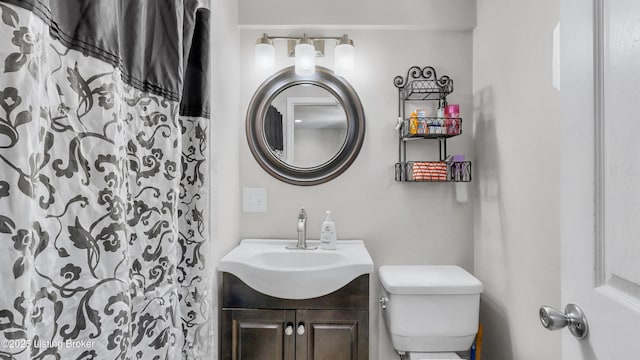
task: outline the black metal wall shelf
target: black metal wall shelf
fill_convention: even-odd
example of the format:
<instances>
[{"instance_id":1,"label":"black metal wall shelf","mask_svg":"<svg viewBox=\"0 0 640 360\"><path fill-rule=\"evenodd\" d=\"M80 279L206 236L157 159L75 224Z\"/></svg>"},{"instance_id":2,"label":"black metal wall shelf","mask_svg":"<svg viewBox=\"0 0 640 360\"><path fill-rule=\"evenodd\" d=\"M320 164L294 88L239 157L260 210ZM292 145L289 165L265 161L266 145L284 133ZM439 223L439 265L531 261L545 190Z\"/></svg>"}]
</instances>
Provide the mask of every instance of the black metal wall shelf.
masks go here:
<instances>
[{"instance_id":1,"label":"black metal wall shelf","mask_svg":"<svg viewBox=\"0 0 640 360\"><path fill-rule=\"evenodd\" d=\"M447 95L453 92L453 81L447 76L438 77L434 68L429 66L422 68L414 66L409 69L406 77L398 76L394 77L394 85L399 89L400 97L406 100L436 100L445 99Z\"/></svg>"},{"instance_id":2,"label":"black metal wall shelf","mask_svg":"<svg viewBox=\"0 0 640 360\"><path fill-rule=\"evenodd\" d=\"M410 182L471 182L471 161L451 162L423 161L408 161L406 162L400 162L395 164L395 181Z\"/></svg>"},{"instance_id":3,"label":"black metal wall shelf","mask_svg":"<svg viewBox=\"0 0 640 360\"><path fill-rule=\"evenodd\" d=\"M410 133L410 119L405 119L400 130L402 139L405 141L420 139L441 139L453 137L462 134L462 118L450 118L426 117L427 126L423 131L423 133Z\"/></svg>"},{"instance_id":4,"label":"black metal wall shelf","mask_svg":"<svg viewBox=\"0 0 640 360\"><path fill-rule=\"evenodd\" d=\"M441 99L453 91L453 85L450 81L448 84L440 85L437 80L416 80L408 82L403 91L403 97L407 100L418 100Z\"/></svg>"},{"instance_id":5,"label":"black metal wall shelf","mask_svg":"<svg viewBox=\"0 0 640 360\"><path fill-rule=\"evenodd\" d=\"M453 80L448 76L438 77L435 69L430 66L422 67L412 66L408 71L406 76L395 76L394 84L398 90L398 115L400 119L398 149L398 161L395 165L395 180L405 182L466 182L471 181L471 162L467 161L451 162L447 152L447 139L462 134L462 119L458 117L432 117L421 116L420 121L424 122L421 128L412 127L406 113L406 102L425 101L438 101L438 108L444 108L447 104L447 96L453 92ZM407 142L425 139L437 139L439 143L439 161L406 161L406 151Z\"/></svg>"}]
</instances>

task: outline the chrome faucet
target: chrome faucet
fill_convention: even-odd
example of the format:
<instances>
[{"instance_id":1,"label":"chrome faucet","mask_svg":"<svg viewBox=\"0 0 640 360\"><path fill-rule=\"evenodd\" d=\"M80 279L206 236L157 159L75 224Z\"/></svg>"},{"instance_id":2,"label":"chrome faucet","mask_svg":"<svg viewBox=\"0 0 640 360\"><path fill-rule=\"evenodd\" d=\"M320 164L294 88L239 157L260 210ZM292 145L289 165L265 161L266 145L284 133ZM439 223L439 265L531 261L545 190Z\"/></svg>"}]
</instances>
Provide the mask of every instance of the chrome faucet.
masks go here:
<instances>
[{"instance_id":1,"label":"chrome faucet","mask_svg":"<svg viewBox=\"0 0 640 360\"><path fill-rule=\"evenodd\" d=\"M297 230L298 236L298 240L296 246L287 246L288 249L293 249L312 250L317 248L317 246L308 246L306 243L306 232L307 218L307 214L304 208L302 208L298 216Z\"/></svg>"}]
</instances>

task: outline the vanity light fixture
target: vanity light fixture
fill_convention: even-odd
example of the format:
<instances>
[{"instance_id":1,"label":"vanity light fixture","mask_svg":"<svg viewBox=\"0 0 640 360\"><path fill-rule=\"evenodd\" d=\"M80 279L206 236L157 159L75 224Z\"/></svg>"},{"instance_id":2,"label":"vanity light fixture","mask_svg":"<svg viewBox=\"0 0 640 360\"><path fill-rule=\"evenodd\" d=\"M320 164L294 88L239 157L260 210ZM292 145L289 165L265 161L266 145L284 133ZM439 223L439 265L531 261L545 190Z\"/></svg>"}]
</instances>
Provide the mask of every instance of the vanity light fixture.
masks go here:
<instances>
[{"instance_id":1,"label":"vanity light fixture","mask_svg":"<svg viewBox=\"0 0 640 360\"><path fill-rule=\"evenodd\" d=\"M257 68L265 70L272 68L275 64L275 53L274 40L287 40L296 43L295 49L290 56L295 56L295 73L299 75L312 75L315 71L315 56L323 56L324 40L332 40L336 41L334 57L334 70L337 75L343 76L353 71L355 62L355 49L352 41L346 33L340 37L311 37L305 33L302 37L290 36L270 36L265 33L256 41L255 54L255 64Z\"/></svg>"}]
</instances>

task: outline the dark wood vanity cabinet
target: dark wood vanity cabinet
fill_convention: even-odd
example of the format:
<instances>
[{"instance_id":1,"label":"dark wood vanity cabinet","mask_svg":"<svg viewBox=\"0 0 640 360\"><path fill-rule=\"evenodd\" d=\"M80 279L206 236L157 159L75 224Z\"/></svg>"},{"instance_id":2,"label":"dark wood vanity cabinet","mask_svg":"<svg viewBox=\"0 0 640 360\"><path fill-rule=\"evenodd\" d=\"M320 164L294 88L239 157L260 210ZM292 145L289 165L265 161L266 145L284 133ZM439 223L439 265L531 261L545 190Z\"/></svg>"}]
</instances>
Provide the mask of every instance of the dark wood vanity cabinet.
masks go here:
<instances>
[{"instance_id":1,"label":"dark wood vanity cabinet","mask_svg":"<svg viewBox=\"0 0 640 360\"><path fill-rule=\"evenodd\" d=\"M317 360L349 360L368 359L368 341L361 341L362 338L368 338L367 334L362 334L364 326L368 321L368 311L364 310L297 310L296 315L296 320L301 323L306 324L306 337L296 338L296 359Z\"/></svg>"},{"instance_id":2,"label":"dark wood vanity cabinet","mask_svg":"<svg viewBox=\"0 0 640 360\"><path fill-rule=\"evenodd\" d=\"M221 320L221 360L368 360L369 302L369 275L362 275L334 293L314 299L294 300L274 298L255 291L231 274L223 273L223 304Z\"/></svg>"},{"instance_id":3,"label":"dark wood vanity cabinet","mask_svg":"<svg viewBox=\"0 0 640 360\"><path fill-rule=\"evenodd\" d=\"M285 326L291 319L287 319L287 313L283 310L253 309L224 309L222 313L222 339L221 343L222 353L221 359L266 360L279 360L292 359L295 354L294 343L285 338Z\"/></svg>"}]
</instances>

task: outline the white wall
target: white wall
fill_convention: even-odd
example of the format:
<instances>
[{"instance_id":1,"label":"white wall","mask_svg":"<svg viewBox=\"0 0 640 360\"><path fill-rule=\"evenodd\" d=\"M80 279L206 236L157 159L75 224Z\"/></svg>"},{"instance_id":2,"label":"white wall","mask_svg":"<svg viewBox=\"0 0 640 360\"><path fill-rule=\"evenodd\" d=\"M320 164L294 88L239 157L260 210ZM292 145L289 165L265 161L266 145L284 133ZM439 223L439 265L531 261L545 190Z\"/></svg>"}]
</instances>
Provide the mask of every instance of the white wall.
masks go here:
<instances>
[{"instance_id":1,"label":"white wall","mask_svg":"<svg viewBox=\"0 0 640 360\"><path fill-rule=\"evenodd\" d=\"M239 52L239 31L237 27L237 0L212 0L212 108L209 144L211 151L211 168L212 203L210 215L212 252L213 252L211 269L219 276L212 277L218 281L214 286L213 303L214 333L218 333L218 292L221 277L217 272L217 265L220 258L236 245L239 234L239 193L239 162L238 145L241 134L237 125L241 120L239 101L240 88L237 77L241 70L238 64ZM218 359L218 337L216 335L212 359Z\"/></svg>"},{"instance_id":2,"label":"white wall","mask_svg":"<svg viewBox=\"0 0 640 360\"><path fill-rule=\"evenodd\" d=\"M451 30L471 30L475 24L475 0L325 0L321 1L311 0L240 0L239 25L246 27L261 28L270 27L281 28L285 26L313 25L318 26L322 25L334 28L345 26L350 28L366 26L421 29L434 31Z\"/></svg>"},{"instance_id":3,"label":"white wall","mask_svg":"<svg viewBox=\"0 0 640 360\"><path fill-rule=\"evenodd\" d=\"M268 213L240 213L240 237L296 238L296 218L300 207L305 207L309 215L308 233L310 238L318 238L325 210L332 210L340 239L364 239L376 267L387 264L458 264L473 271L472 205L455 203L453 184L421 183L397 183L393 181L393 166L397 159L397 134L394 129L397 113L397 91L392 82L396 75L404 76L411 65L433 65L441 76L447 74L455 80L455 91L450 97L450 103L460 103L462 116L472 123L472 32L434 32L420 31L319 29L308 28L306 32L316 35L337 35L347 32L354 40L357 52L356 73L349 80L361 98L366 115L366 136L361 152L351 167L336 179L324 184L310 187L292 186L271 177L256 163L250 152L244 134L240 141L240 187L265 187L268 191ZM245 112L253 93L266 76L253 71L253 48L256 39L264 29L241 29L241 85L240 108ZM379 317L377 275L372 274L370 359L396 359ZM437 142L413 142L415 160L438 159ZM449 150L473 158L471 128L468 133L449 142ZM281 67L294 64L284 54L283 43L277 46L277 65ZM275 35L296 35L301 31L269 29L269 33ZM319 60L319 65L332 66L330 57ZM235 126L244 130L244 119L238 119ZM331 45L327 44L328 52L332 53Z\"/></svg>"},{"instance_id":4,"label":"white wall","mask_svg":"<svg viewBox=\"0 0 640 360\"><path fill-rule=\"evenodd\" d=\"M243 121L243 117L240 113L240 87L238 76L242 71L238 63L239 53L239 31L235 20L237 16L237 0L213 0L212 9L213 18L212 91L213 96L212 113L212 131L210 144L212 148L212 171L213 203L212 214L214 219L212 235L217 258L221 258L228 251L236 245L240 226L238 215L240 211L240 193L239 186L240 162L238 150L239 139L245 134L239 130L238 124Z\"/></svg>"},{"instance_id":5,"label":"white wall","mask_svg":"<svg viewBox=\"0 0 640 360\"><path fill-rule=\"evenodd\" d=\"M558 19L558 0L527 1L523 0L477 0L478 24L473 36L473 85L475 108L475 142L476 196L474 207L475 273L485 285L481 306L481 321L485 327L483 358L494 360L509 359L540 359L551 360L560 358L560 334L547 331L540 324L537 311L540 305L547 304L560 308L560 285L559 164L558 153L562 135L559 130L559 93L551 87L552 31Z\"/></svg>"},{"instance_id":6,"label":"white wall","mask_svg":"<svg viewBox=\"0 0 640 360\"><path fill-rule=\"evenodd\" d=\"M326 128L322 129L314 128L296 128L294 132L294 163L299 166L308 167L316 166L326 162L336 155L343 144L346 136L346 127L344 128Z\"/></svg>"}]
</instances>

